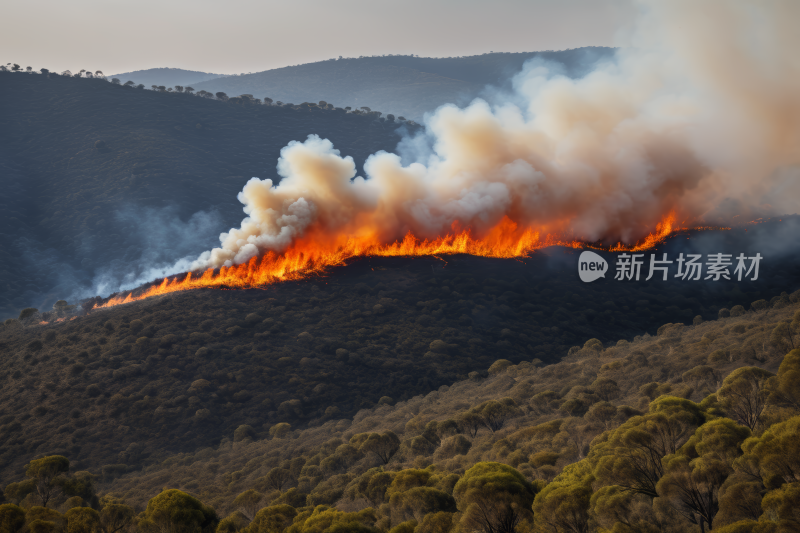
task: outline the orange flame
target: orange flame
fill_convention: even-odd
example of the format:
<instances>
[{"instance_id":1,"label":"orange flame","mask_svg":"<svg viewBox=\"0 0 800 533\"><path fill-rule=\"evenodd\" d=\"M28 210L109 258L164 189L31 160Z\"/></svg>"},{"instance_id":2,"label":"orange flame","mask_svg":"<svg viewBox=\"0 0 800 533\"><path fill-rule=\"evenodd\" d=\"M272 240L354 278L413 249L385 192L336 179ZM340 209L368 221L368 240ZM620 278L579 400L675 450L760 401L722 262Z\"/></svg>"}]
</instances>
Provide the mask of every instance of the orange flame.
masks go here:
<instances>
[{"instance_id":1,"label":"orange flame","mask_svg":"<svg viewBox=\"0 0 800 533\"><path fill-rule=\"evenodd\" d=\"M298 280L322 273L331 267L345 265L348 260L360 257L405 257L462 254L499 258L522 258L537 250L551 246L604 248L531 228L520 228L518 224L506 217L483 237L475 238L469 229L459 230L454 226L453 232L432 240L420 240L410 233L402 240L383 245L375 235L359 236L345 235L333 236L322 232L310 234L294 243L290 248L281 253L270 252L239 265L207 270L200 274L189 272L182 276L164 279L160 284L151 286L138 294L130 293L113 297L97 308L105 308L140 300L153 296L194 289L215 287L246 288L262 287L281 281ZM612 251L639 251L652 248L663 242L675 229L675 213L670 213L656 226L656 230L631 247L620 243L608 249Z\"/></svg>"}]
</instances>

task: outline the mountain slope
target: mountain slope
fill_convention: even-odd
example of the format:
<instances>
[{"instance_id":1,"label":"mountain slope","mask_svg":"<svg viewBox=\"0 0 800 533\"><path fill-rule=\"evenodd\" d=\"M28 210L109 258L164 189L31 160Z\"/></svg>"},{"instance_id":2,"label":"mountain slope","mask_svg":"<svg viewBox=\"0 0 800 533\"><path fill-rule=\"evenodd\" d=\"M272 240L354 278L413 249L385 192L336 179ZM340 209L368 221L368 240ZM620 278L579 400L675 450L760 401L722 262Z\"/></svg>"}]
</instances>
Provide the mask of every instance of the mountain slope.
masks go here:
<instances>
[{"instance_id":1,"label":"mountain slope","mask_svg":"<svg viewBox=\"0 0 800 533\"><path fill-rule=\"evenodd\" d=\"M251 176L279 180L275 168L281 149L292 140L304 141L311 133L330 139L344 155L352 155L360 168L367 156L379 150L393 151L401 138L395 125L334 110L299 110L274 106L241 105L175 93L162 93L115 85L99 79L82 79L0 72L0 111L4 121L0 133L0 185L5 193L0 198L0 249L0 317L17 316L23 307L49 308L57 299L68 297L77 289L99 290L105 282L161 264L168 264L185 255L198 254L218 242L217 236L244 218L236 195Z\"/></svg>"},{"instance_id":2,"label":"mountain slope","mask_svg":"<svg viewBox=\"0 0 800 533\"><path fill-rule=\"evenodd\" d=\"M110 78L117 78L123 83L128 81L132 81L136 84L143 84L149 89L151 85L172 87L176 85L185 86L190 86L217 78L225 77L228 75L210 73L173 68L152 68L148 69L121 73L107 76Z\"/></svg>"},{"instance_id":3,"label":"mountain slope","mask_svg":"<svg viewBox=\"0 0 800 533\"><path fill-rule=\"evenodd\" d=\"M580 76L595 60L611 57L614 49L597 47L552 52L493 54L455 58L423 58L408 56L345 58L276 69L247 75L216 79L194 85L194 89L203 89L214 93L221 91L230 95L251 94L258 98L269 97L276 101L299 103L303 101L327 101L339 107L365 107L417 120L425 113L447 103L464 104L480 94L487 85L505 86L511 77L520 71L527 60L537 58L557 64L570 76Z\"/></svg>"}]
</instances>

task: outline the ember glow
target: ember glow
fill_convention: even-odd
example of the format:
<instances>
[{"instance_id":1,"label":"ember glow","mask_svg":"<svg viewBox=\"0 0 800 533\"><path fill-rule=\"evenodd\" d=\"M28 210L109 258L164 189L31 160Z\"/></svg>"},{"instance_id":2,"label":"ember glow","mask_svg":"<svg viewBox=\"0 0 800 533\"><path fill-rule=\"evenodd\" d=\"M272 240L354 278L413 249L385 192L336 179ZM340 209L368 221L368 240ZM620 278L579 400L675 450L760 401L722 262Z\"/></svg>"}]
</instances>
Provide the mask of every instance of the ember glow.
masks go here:
<instances>
[{"instance_id":1,"label":"ember glow","mask_svg":"<svg viewBox=\"0 0 800 533\"><path fill-rule=\"evenodd\" d=\"M164 294L200 288L232 288L243 289L264 287L282 281L299 280L325 273L332 267L343 266L350 260L366 257L412 257L462 254L498 258L521 258L543 248L554 246L577 248L605 248L532 228L522 228L505 216L501 222L481 238L475 238L470 230L453 231L442 237L431 240L419 240L410 233L403 239L389 244L381 244L375 237L333 236L320 234L301 239L283 253L270 252L260 257L253 257L247 263L218 269L208 269L200 274L191 272L176 277L164 278L162 282L136 294L136 291L113 297L97 308L106 308ZM629 247L619 243L612 247L604 247L612 251L638 251L650 249L663 242L671 234L676 231L674 214L670 214L649 234L639 243Z\"/></svg>"}]
</instances>

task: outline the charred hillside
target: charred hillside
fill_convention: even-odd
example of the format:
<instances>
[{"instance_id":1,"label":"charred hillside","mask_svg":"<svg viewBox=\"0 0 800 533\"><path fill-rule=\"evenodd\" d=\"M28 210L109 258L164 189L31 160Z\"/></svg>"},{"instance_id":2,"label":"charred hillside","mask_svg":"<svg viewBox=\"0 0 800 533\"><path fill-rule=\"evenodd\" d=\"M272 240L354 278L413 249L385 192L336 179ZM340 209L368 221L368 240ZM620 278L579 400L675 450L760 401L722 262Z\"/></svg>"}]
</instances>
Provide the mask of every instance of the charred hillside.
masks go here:
<instances>
[{"instance_id":1,"label":"charred hillside","mask_svg":"<svg viewBox=\"0 0 800 533\"><path fill-rule=\"evenodd\" d=\"M56 322L57 312L32 313L22 321L8 320L0 330L3 433L0 455L3 472L16 471L33 456L55 453L68 455L81 469L121 464L140 465L159 460L167 453L184 453L219 443L241 425L251 426L255 437L264 437L271 426L284 421L294 427L311 427L353 416L358 410L413 397L472 376L479 378L496 359L545 365L560 361L574 347L593 337L608 345L656 330L665 323L691 324L696 316L715 319L720 308L744 307L792 287L793 261L772 262L761 283L715 285L674 282L582 284L575 275L576 250L552 249L521 261L458 256L442 258L367 258L308 281L277 284L261 290L200 290L177 293L90 312L71 320ZM137 451L135 461L124 454L132 445Z\"/></svg>"},{"instance_id":2,"label":"charred hillside","mask_svg":"<svg viewBox=\"0 0 800 533\"><path fill-rule=\"evenodd\" d=\"M48 307L77 286L90 286L100 271L129 272L132 265L154 250L170 250L174 253L198 253L214 243L218 234L241 220L242 214L236 195L251 176L277 178L274 168L281 149L289 142L315 134L331 139L344 154L353 156L360 168L367 156L379 150L393 150L400 139L396 125L331 109L241 105L183 94L134 89L101 80L0 72L0 111L4 117L0 135L0 233L0 317L16 316L24 306ZM165 239L150 223L157 219L159 228L185 228L182 238ZM202 233L190 217L201 210L214 220ZM202 244L186 247L201 233ZM177 256L159 258L174 262ZM160 257L147 257L152 263Z\"/></svg>"}]
</instances>

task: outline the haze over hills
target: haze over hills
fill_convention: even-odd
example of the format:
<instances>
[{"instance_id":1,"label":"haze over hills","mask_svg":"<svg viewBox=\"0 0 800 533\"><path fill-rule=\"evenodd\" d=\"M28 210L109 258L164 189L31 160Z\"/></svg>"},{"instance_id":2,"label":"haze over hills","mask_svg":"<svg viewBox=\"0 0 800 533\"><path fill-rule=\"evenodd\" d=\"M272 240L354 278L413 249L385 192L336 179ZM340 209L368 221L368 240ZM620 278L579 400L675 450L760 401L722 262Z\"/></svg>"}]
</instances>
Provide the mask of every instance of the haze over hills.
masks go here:
<instances>
[{"instance_id":1,"label":"haze over hills","mask_svg":"<svg viewBox=\"0 0 800 533\"><path fill-rule=\"evenodd\" d=\"M0 222L0 245L4 251L0 260L0 318L15 317L23 307L50 308L57 299L68 297L80 286L100 290L105 281L166 261L172 263L183 253L197 254L216 242L219 234L241 221L242 207L235 197L252 176L278 178L275 168L281 149L293 140L303 141L313 133L332 140L344 154L353 156L359 168L369 155L379 150L394 150L401 137L397 132L400 126L341 111L256 105L240 105L183 94L134 89L100 80L0 72L0 107L5 127L0 128Z\"/></svg>"},{"instance_id":2,"label":"haze over hills","mask_svg":"<svg viewBox=\"0 0 800 533\"><path fill-rule=\"evenodd\" d=\"M222 74L218 74L174 68L163 67L161 68L154 68L110 75L109 78L119 78L122 84L128 81L132 81L136 84L142 84L149 89L152 85L172 87L176 85L189 86L213 79L226 77L228 75Z\"/></svg>"},{"instance_id":3,"label":"haze over hills","mask_svg":"<svg viewBox=\"0 0 800 533\"><path fill-rule=\"evenodd\" d=\"M429 58L399 55L336 59L292 66L244 75L209 78L201 82L191 81L193 89L213 92L225 92L229 97L248 93L256 97L297 104L307 101L316 102L323 100L338 107L369 108L419 121L425 112L432 111L445 103L465 104L483 92L487 86L508 87L512 77L520 71L526 61L536 58L546 61L569 76L579 76L598 60L611 57L615 49L602 47L588 47L562 51L507 53L491 53L475 56L444 58ZM187 85L191 76L187 75L182 83L174 82L171 72L181 69L152 69L136 73L116 75L123 83L128 79L146 85ZM149 82L143 81L145 73Z\"/></svg>"}]
</instances>

